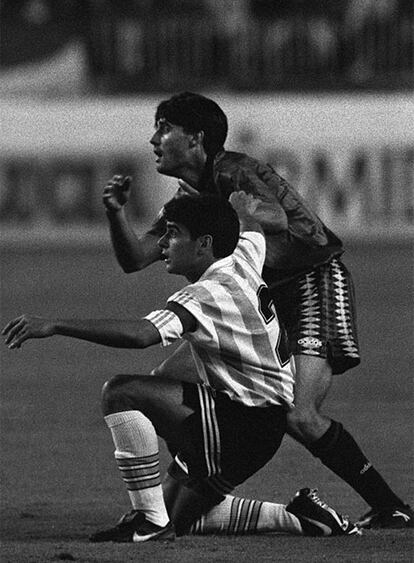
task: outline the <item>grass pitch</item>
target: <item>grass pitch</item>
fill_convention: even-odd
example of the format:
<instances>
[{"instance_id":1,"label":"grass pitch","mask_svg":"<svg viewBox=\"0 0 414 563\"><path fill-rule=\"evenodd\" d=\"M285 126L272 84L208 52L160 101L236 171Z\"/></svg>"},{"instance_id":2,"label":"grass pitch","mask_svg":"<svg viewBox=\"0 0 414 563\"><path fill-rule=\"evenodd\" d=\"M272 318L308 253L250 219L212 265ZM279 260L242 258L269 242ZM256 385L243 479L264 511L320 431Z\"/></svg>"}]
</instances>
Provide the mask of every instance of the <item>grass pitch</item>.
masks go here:
<instances>
[{"instance_id":1,"label":"grass pitch","mask_svg":"<svg viewBox=\"0 0 414 563\"><path fill-rule=\"evenodd\" d=\"M2 543L0 559L3 563L69 561L109 563L143 560L156 562L175 561L193 561L396 562L413 562L413 533L408 530L367 531L362 537L317 539L276 535L237 537L185 537L171 544L117 545L88 544L88 535L97 528L111 524L130 506L114 462L112 441L102 420L99 403L101 386L108 377L117 373L146 373L167 355L169 350L121 351L58 337L26 343L21 350L13 351L1 346L1 531ZM396 492L413 505L413 400L412 374L413 360L412 251L409 242L401 243L350 245L343 259L353 273L357 292L360 337L363 359L361 366L335 379L325 411L343 422ZM184 283L183 279L165 274L162 264L140 273L127 276L121 272L106 242L101 249L2 249L1 324L23 312L48 316L133 318L163 304L167 296ZM318 487L322 495L337 509L357 519L366 509L366 505L353 490L326 469L306 451L287 437L274 460L235 492L240 495L286 503L301 486ZM163 447L162 464L165 469L169 459Z\"/></svg>"}]
</instances>

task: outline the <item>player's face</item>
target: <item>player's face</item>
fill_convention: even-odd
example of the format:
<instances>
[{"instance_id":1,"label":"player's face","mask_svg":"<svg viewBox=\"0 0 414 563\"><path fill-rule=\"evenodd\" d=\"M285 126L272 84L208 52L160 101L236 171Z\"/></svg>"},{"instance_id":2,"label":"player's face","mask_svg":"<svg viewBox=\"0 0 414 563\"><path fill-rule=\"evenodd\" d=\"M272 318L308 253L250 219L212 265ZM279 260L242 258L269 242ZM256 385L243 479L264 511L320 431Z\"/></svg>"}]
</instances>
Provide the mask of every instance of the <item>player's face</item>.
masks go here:
<instances>
[{"instance_id":1,"label":"player's face","mask_svg":"<svg viewBox=\"0 0 414 563\"><path fill-rule=\"evenodd\" d=\"M156 156L156 168L159 173L180 178L184 175L185 170L191 165L192 159L192 145L191 141L193 137L191 134L185 133L182 127L169 123L166 119L161 119L157 122L155 132L150 141L154 148L154 152Z\"/></svg>"},{"instance_id":2,"label":"player's face","mask_svg":"<svg viewBox=\"0 0 414 563\"><path fill-rule=\"evenodd\" d=\"M167 222L167 226L165 234L159 239L158 244L162 251L162 255L168 272L176 274L183 275L192 282L199 278L198 269L198 251L199 245L197 240L192 240L189 232L187 228L180 224L172 222Z\"/></svg>"}]
</instances>

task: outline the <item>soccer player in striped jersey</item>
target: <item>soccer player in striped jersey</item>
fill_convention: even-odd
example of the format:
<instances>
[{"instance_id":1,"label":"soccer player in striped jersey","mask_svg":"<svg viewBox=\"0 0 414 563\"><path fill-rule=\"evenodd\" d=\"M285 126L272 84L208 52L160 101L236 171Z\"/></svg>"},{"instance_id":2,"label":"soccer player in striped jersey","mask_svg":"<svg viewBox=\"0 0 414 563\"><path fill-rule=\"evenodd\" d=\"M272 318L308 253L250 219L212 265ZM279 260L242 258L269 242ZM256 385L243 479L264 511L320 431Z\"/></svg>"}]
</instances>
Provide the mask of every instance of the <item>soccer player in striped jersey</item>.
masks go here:
<instances>
[{"instance_id":1,"label":"soccer player in striped jersey","mask_svg":"<svg viewBox=\"0 0 414 563\"><path fill-rule=\"evenodd\" d=\"M155 121L156 130L150 141L154 148L157 172L184 180L179 191L186 191L188 186L201 193L218 193L225 197L235 191L243 190L260 197L265 219L262 224L266 234L266 259L262 274L268 286L279 316L287 331L291 351L295 358L295 408L289 412L287 432L304 446L327 467L354 488L369 505L371 510L359 520L364 527L385 528L412 527L414 523L413 512L392 490L341 423L323 414L321 409L335 375L343 373L360 363L352 278L341 258L344 249L341 241L316 215L296 191L268 165L242 154L223 150L228 128L226 115L214 101L198 94L183 93L161 102L156 110ZM104 189L104 197L115 253L125 273L137 271L160 259L161 255L157 242L165 227L163 217L155 221L151 229L138 238L127 220L124 208L129 196L129 181L115 176ZM182 347L155 371L173 377L190 379L194 369L187 349Z\"/></svg>"},{"instance_id":2,"label":"soccer player in striped jersey","mask_svg":"<svg viewBox=\"0 0 414 563\"><path fill-rule=\"evenodd\" d=\"M8 347L18 349L28 339L62 335L109 346L132 348L143 348L160 343L166 345L184 337L190 344L201 383L182 382L160 376L118 375L106 383L103 390L103 411L115 445L115 458L129 494L132 508L117 525L92 535L91 541L138 542L175 539L174 525L180 535L188 533L193 525L206 529L200 517L227 499L226 495L256 472L271 459L279 447L286 429L286 415L293 403L293 376L286 342L261 272L265 257L265 239L253 214L259 202L241 191L230 198L241 218L243 231L239 240L239 222L237 213L226 199L215 196L185 196L174 199L165 205L166 230L158 242L168 272L185 276L190 284L169 298L166 306L137 321L95 320L53 320L23 315L9 322L3 330ZM315 491L303 490L287 505L273 505L273 530L312 535L352 535L360 533L358 528L320 500ZM161 486L157 435L163 437L175 457L163 490ZM235 522L236 531L246 519L259 521L260 515L256 505L250 504L252 511ZM267 508L261 503L262 518Z\"/></svg>"}]
</instances>

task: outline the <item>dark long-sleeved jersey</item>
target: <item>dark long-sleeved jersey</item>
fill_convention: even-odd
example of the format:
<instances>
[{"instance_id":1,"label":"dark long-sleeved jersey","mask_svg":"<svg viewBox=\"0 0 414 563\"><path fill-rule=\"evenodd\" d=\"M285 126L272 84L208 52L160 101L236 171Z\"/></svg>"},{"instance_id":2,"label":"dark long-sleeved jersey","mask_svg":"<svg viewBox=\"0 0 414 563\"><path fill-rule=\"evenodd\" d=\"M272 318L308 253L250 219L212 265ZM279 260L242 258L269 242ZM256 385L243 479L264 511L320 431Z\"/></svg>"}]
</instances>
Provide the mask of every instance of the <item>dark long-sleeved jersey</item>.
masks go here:
<instances>
[{"instance_id":1,"label":"dark long-sleeved jersey","mask_svg":"<svg viewBox=\"0 0 414 563\"><path fill-rule=\"evenodd\" d=\"M197 188L201 193L206 192L219 194L227 198L234 191L243 191L254 195L275 208L282 208L287 217L287 229L276 233L266 233L266 258L262 276L269 287L280 285L311 271L318 266L328 262L334 257L344 253L342 241L327 227L294 188L285 180L268 164L263 163L242 153L222 151L215 156L212 166L208 166ZM157 222L153 227L156 231L160 230L161 224Z\"/></svg>"}]
</instances>

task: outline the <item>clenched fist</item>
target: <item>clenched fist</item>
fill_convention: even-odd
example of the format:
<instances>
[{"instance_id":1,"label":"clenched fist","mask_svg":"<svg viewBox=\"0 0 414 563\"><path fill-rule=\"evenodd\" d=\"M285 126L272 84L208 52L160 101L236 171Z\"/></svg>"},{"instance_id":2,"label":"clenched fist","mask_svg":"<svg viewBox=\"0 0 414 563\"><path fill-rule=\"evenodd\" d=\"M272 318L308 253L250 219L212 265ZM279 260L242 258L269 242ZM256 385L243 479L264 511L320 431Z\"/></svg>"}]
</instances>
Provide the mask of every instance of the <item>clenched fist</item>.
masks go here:
<instances>
[{"instance_id":1,"label":"clenched fist","mask_svg":"<svg viewBox=\"0 0 414 563\"><path fill-rule=\"evenodd\" d=\"M115 175L106 185L103 192L103 202L107 210L111 212L117 212L127 203L130 193L131 176L127 176Z\"/></svg>"},{"instance_id":2,"label":"clenched fist","mask_svg":"<svg viewBox=\"0 0 414 563\"><path fill-rule=\"evenodd\" d=\"M248 194L243 191L237 191L230 194L229 200L232 206L235 210L240 218L247 216L251 216L253 217L257 208L260 203L259 199L254 197L252 194Z\"/></svg>"}]
</instances>

